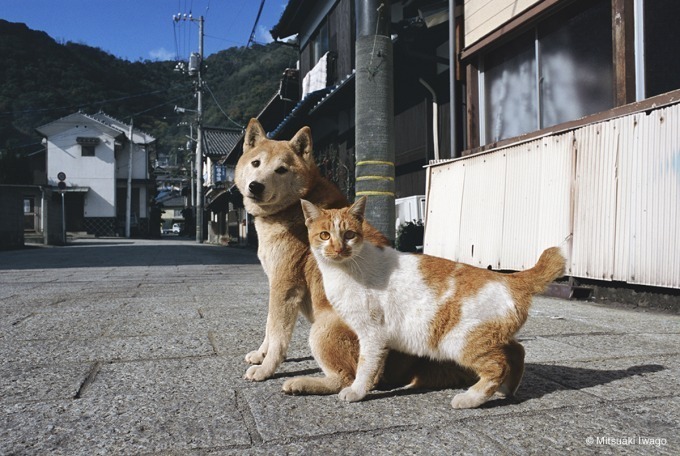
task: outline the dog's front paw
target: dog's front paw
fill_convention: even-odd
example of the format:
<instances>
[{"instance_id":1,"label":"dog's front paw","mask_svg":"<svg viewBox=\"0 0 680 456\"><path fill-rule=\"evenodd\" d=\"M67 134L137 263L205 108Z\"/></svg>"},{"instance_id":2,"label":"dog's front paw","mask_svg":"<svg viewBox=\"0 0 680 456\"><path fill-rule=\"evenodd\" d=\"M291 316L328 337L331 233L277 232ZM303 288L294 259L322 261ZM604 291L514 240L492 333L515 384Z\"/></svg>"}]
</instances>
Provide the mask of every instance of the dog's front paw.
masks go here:
<instances>
[{"instance_id":1,"label":"dog's front paw","mask_svg":"<svg viewBox=\"0 0 680 456\"><path fill-rule=\"evenodd\" d=\"M248 380L257 382L266 380L272 375L266 371L262 366L255 365L250 367L246 372L244 378Z\"/></svg>"},{"instance_id":2,"label":"dog's front paw","mask_svg":"<svg viewBox=\"0 0 680 456\"><path fill-rule=\"evenodd\" d=\"M305 394L306 390L304 387L304 381L302 381L298 378L293 378L285 381L282 387L282 391L286 394L293 395L298 395Z\"/></svg>"},{"instance_id":3,"label":"dog's front paw","mask_svg":"<svg viewBox=\"0 0 680 456\"><path fill-rule=\"evenodd\" d=\"M339 396L340 400L347 402L356 402L360 401L364 398L366 394L361 392L356 391L350 386L340 391Z\"/></svg>"},{"instance_id":4,"label":"dog's front paw","mask_svg":"<svg viewBox=\"0 0 680 456\"><path fill-rule=\"evenodd\" d=\"M265 354L262 353L256 350L249 353L245 356L245 361L250 364L257 365L261 364L264 360Z\"/></svg>"}]
</instances>

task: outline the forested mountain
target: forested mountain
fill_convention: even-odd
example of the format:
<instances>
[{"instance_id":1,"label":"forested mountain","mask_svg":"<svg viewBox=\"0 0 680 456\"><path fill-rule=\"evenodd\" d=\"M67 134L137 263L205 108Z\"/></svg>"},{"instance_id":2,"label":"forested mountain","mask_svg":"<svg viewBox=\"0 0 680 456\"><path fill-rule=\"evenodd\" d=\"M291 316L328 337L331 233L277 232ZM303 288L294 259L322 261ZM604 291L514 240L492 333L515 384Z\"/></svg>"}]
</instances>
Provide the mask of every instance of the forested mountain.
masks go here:
<instances>
[{"instance_id":1,"label":"forested mountain","mask_svg":"<svg viewBox=\"0 0 680 456\"><path fill-rule=\"evenodd\" d=\"M35 132L36 127L79 110L90 114L101 110L128 123L133 117L134 125L155 136L161 153L175 150L186 142L187 126L177 126L182 121L193 122L193 113L179 114L173 111L175 105L196 110L195 78L174 70L176 62L142 61L132 62L118 58L98 48L71 42L59 43L43 32L30 30L26 25L0 20L0 124L0 157L19 156L38 149L41 138ZM231 48L209 56L204 63L204 79L209 90L204 95L204 125L234 127L236 123L244 126L250 117L257 115L274 93L284 69L295 65L297 54L296 49L278 44L260 46ZM223 111L235 122L228 120Z\"/></svg>"}]
</instances>

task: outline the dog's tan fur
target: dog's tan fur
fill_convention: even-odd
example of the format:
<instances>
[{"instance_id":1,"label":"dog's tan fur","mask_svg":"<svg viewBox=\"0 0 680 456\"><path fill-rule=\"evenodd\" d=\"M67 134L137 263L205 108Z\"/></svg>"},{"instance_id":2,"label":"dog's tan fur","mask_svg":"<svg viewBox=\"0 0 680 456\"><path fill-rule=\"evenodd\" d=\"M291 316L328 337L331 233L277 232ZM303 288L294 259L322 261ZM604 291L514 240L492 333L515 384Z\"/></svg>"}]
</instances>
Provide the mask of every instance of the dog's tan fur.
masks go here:
<instances>
[{"instance_id":1,"label":"dog's tan fur","mask_svg":"<svg viewBox=\"0 0 680 456\"><path fill-rule=\"evenodd\" d=\"M255 224L258 235L258 255L269 280L269 307L264 341L258 349L246 355L245 360L252 365L245 374L245 379L261 381L271 377L285 358L299 310L312 322L309 340L313 355L326 377L298 377L284 382L283 390L290 394L334 394L353 382L357 367L359 346L357 337L339 317L325 297L321 275L310 251L304 217L299 201L303 198L323 208L338 208L348 206L348 202L338 189L321 175L314 161L310 128L304 127L289 141L267 140L264 130L256 119L252 119L247 127L242 155L236 167L236 184L243 195L246 210L255 217ZM382 379L386 384L425 387L461 387L471 384L475 379L474 375L452 363L435 362L391 352L386 363ZM387 239L370 225L365 224L365 236L371 243L388 245Z\"/></svg>"}]
</instances>

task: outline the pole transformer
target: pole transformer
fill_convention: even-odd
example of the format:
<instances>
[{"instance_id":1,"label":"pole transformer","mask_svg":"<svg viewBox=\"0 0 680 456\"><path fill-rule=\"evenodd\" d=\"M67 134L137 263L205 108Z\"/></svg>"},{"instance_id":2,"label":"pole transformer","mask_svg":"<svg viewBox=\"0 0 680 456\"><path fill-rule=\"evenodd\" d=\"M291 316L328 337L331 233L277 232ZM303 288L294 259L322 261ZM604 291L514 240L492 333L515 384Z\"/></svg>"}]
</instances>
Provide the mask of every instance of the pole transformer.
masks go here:
<instances>
[{"instance_id":1,"label":"pole transformer","mask_svg":"<svg viewBox=\"0 0 680 456\"><path fill-rule=\"evenodd\" d=\"M388 0L355 0L357 18L356 45L355 135L356 197L367 196L366 219L393 242L395 238L395 171L394 126L393 52L390 34L390 6Z\"/></svg>"}]
</instances>

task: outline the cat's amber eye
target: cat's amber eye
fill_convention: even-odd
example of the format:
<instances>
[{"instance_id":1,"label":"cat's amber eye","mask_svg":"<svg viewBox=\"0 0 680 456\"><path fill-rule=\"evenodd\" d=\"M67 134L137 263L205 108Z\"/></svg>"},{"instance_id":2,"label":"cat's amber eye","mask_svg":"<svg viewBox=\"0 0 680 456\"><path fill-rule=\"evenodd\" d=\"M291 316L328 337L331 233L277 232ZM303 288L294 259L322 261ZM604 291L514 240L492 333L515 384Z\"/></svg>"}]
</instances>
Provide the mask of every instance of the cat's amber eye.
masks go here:
<instances>
[{"instance_id":1,"label":"cat's amber eye","mask_svg":"<svg viewBox=\"0 0 680 456\"><path fill-rule=\"evenodd\" d=\"M319 236L320 238L325 241L330 239L330 233L325 231L324 231L319 234Z\"/></svg>"},{"instance_id":2,"label":"cat's amber eye","mask_svg":"<svg viewBox=\"0 0 680 456\"><path fill-rule=\"evenodd\" d=\"M343 236L345 240L350 240L355 238L356 237L356 233L353 231L346 231Z\"/></svg>"}]
</instances>

